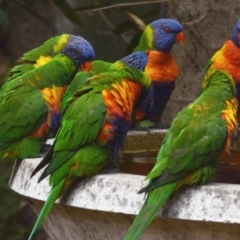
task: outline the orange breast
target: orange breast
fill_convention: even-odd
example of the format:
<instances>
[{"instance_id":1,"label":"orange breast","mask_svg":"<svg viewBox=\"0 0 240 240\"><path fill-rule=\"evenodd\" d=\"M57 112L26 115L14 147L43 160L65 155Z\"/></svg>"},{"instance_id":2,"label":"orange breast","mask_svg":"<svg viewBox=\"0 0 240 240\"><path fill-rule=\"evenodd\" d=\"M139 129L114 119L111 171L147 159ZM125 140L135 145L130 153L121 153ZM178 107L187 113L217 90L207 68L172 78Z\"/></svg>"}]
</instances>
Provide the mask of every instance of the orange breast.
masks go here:
<instances>
[{"instance_id":1,"label":"orange breast","mask_svg":"<svg viewBox=\"0 0 240 240\"><path fill-rule=\"evenodd\" d=\"M150 77L153 81L157 81L161 82L168 81L174 81L177 77L179 73L179 71L178 67L173 58L171 52L167 53L155 51L149 51L148 54L148 63L145 69L145 71Z\"/></svg>"},{"instance_id":2,"label":"orange breast","mask_svg":"<svg viewBox=\"0 0 240 240\"><path fill-rule=\"evenodd\" d=\"M212 58L212 63L211 68L213 68L221 70L225 70L229 72L233 77L236 80L240 80L240 49L237 47L235 45L231 40L227 40L224 45L220 50L216 52Z\"/></svg>"}]
</instances>

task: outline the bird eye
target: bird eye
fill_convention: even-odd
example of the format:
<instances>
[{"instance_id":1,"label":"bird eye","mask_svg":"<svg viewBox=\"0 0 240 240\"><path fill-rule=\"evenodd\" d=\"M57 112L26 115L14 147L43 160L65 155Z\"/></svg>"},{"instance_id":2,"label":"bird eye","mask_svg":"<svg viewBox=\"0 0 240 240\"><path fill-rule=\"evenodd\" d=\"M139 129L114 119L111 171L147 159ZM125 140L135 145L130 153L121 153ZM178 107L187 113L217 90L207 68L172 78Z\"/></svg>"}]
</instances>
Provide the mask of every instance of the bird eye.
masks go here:
<instances>
[{"instance_id":1,"label":"bird eye","mask_svg":"<svg viewBox=\"0 0 240 240\"><path fill-rule=\"evenodd\" d=\"M170 33L171 32L170 28L166 27L165 26L164 30L166 33Z\"/></svg>"}]
</instances>

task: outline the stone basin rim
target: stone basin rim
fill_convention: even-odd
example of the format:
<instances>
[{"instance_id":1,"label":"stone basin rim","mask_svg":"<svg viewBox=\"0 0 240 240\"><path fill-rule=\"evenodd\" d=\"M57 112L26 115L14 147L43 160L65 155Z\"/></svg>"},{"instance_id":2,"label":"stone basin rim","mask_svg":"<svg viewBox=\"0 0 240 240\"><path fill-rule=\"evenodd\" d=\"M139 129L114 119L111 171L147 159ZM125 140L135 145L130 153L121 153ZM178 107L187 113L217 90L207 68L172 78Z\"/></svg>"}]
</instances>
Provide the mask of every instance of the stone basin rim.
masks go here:
<instances>
[{"instance_id":1,"label":"stone basin rim","mask_svg":"<svg viewBox=\"0 0 240 240\"><path fill-rule=\"evenodd\" d=\"M147 183L144 180L145 176L129 174L117 173L115 174L106 174L98 175L77 184L65 197L58 199L56 203L60 203L68 206L92 210L119 213L132 215L136 215L139 211L144 201L144 194L137 194L137 191ZM218 222L227 223L235 223L240 224L240 186L236 184L209 183L205 185L193 187L177 193L168 201L158 215L160 217L166 217L186 220ZM9 182L10 187L15 191L28 198L45 201L50 189L47 178L38 184L37 181L41 173L37 173L31 180L29 176L41 159L26 159L19 164L21 165L15 167L13 174Z\"/></svg>"}]
</instances>

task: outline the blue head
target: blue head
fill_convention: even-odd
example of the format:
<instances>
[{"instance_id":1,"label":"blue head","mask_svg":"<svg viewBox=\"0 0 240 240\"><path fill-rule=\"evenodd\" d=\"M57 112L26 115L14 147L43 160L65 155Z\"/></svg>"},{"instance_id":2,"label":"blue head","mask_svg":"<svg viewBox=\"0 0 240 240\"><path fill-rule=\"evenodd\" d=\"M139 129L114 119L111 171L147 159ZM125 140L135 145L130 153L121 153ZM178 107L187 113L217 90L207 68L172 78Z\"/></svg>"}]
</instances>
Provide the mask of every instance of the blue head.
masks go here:
<instances>
[{"instance_id":1,"label":"blue head","mask_svg":"<svg viewBox=\"0 0 240 240\"><path fill-rule=\"evenodd\" d=\"M231 38L232 42L238 47L240 48L240 20L239 18L235 26L234 27Z\"/></svg>"},{"instance_id":2,"label":"blue head","mask_svg":"<svg viewBox=\"0 0 240 240\"><path fill-rule=\"evenodd\" d=\"M144 51L155 50L165 52L169 52L175 42L183 42L184 40L183 28L181 24L178 22L174 20L170 19L160 19L154 21L147 26L145 30L140 39L139 45L133 50L136 51Z\"/></svg>"},{"instance_id":3,"label":"blue head","mask_svg":"<svg viewBox=\"0 0 240 240\"><path fill-rule=\"evenodd\" d=\"M160 19L155 21L154 21L149 25L152 27L153 33L154 48L159 51L167 52L170 51L174 43L179 42L183 42L184 40L183 28L181 24L178 22L172 19Z\"/></svg>"},{"instance_id":4,"label":"blue head","mask_svg":"<svg viewBox=\"0 0 240 240\"><path fill-rule=\"evenodd\" d=\"M73 60L77 68L81 67L81 69L85 70L90 70L89 67L91 67L89 63L94 60L95 56L94 50L93 49L90 43L80 36L78 36L70 35L67 43L63 50L60 52L66 55Z\"/></svg>"},{"instance_id":5,"label":"blue head","mask_svg":"<svg viewBox=\"0 0 240 240\"><path fill-rule=\"evenodd\" d=\"M144 70L146 65L148 61L148 57L146 53L141 51L138 51L134 53L127 56L120 60L121 62L130 67L135 68L139 70Z\"/></svg>"}]
</instances>

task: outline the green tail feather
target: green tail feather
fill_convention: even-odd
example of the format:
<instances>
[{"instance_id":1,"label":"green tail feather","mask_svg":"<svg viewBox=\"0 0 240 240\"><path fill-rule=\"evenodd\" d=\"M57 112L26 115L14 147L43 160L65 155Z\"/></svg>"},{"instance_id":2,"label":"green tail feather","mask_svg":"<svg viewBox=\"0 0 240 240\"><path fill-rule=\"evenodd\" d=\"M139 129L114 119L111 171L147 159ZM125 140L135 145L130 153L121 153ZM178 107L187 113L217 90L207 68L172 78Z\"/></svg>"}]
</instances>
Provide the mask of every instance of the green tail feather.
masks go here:
<instances>
[{"instance_id":1,"label":"green tail feather","mask_svg":"<svg viewBox=\"0 0 240 240\"><path fill-rule=\"evenodd\" d=\"M154 189L148 196L144 204L139 213L136 217L130 228L125 236L123 240L134 240L138 239L143 232L152 221L155 217L159 211L169 198L172 194L176 188L178 184L178 182L174 182L167 185Z\"/></svg>"},{"instance_id":2,"label":"green tail feather","mask_svg":"<svg viewBox=\"0 0 240 240\"><path fill-rule=\"evenodd\" d=\"M60 195L61 191L66 179L64 178L58 183L60 184L55 185L52 189L41 211L29 237L28 240L32 240L33 237L35 233L41 225L46 217L50 211L54 203Z\"/></svg>"}]
</instances>

